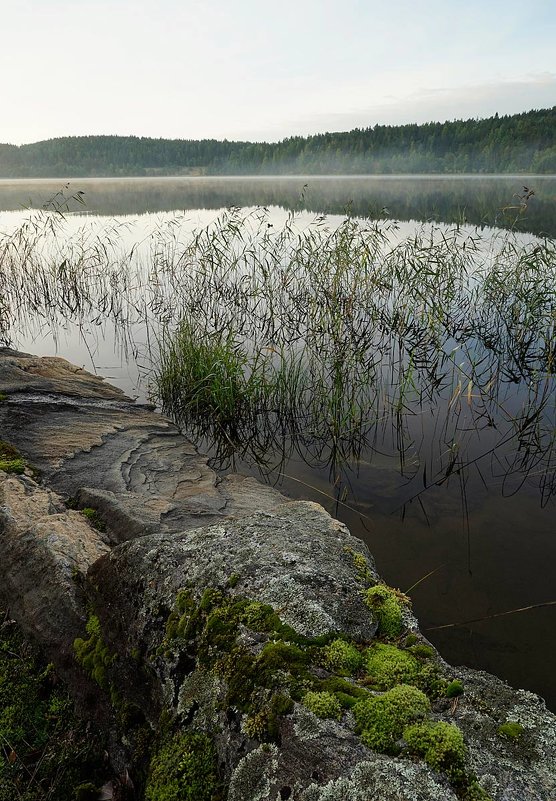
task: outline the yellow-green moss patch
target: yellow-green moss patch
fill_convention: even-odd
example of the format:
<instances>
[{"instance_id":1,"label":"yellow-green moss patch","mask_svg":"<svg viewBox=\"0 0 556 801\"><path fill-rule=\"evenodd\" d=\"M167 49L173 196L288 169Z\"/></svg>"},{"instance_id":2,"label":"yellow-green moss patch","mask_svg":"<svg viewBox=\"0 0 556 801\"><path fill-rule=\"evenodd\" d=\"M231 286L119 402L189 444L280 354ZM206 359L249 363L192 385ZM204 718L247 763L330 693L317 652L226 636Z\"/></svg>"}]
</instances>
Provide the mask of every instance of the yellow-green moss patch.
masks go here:
<instances>
[{"instance_id":1,"label":"yellow-green moss patch","mask_svg":"<svg viewBox=\"0 0 556 801\"><path fill-rule=\"evenodd\" d=\"M305 707L319 717L324 718L332 718L339 719L342 714L342 708L339 701L335 695L326 691L317 692L309 691L303 697L302 702Z\"/></svg>"},{"instance_id":2,"label":"yellow-green moss patch","mask_svg":"<svg viewBox=\"0 0 556 801\"><path fill-rule=\"evenodd\" d=\"M420 665L417 659L406 651L389 644L381 643L376 643L365 651L365 666L368 681L379 689L386 690L391 688L400 683L412 684L417 680L420 670Z\"/></svg>"},{"instance_id":3,"label":"yellow-green moss patch","mask_svg":"<svg viewBox=\"0 0 556 801\"><path fill-rule=\"evenodd\" d=\"M23 474L27 465L26 460L24 460L16 447L5 441L0 441L0 470L7 473L18 474Z\"/></svg>"},{"instance_id":4,"label":"yellow-green moss patch","mask_svg":"<svg viewBox=\"0 0 556 801\"><path fill-rule=\"evenodd\" d=\"M456 786L465 783L466 776L465 769L466 749L462 733L457 726L442 721L438 722L425 721L406 727L403 733L404 739L413 753L422 757L433 769L444 772Z\"/></svg>"},{"instance_id":5,"label":"yellow-green moss patch","mask_svg":"<svg viewBox=\"0 0 556 801\"><path fill-rule=\"evenodd\" d=\"M404 606L408 606L410 602L406 596L383 583L379 583L365 591L364 595L365 603L372 611L378 622L378 631L380 635L389 638L395 638L402 634L404 629L403 618Z\"/></svg>"},{"instance_id":6,"label":"yellow-green moss patch","mask_svg":"<svg viewBox=\"0 0 556 801\"><path fill-rule=\"evenodd\" d=\"M102 638L100 623L99 618L95 615L91 615L88 620L86 626L86 631L90 635L88 639L77 638L74 642L74 652L77 660L87 672L97 683L102 689L107 689L108 685L106 674L106 669L114 660L114 656L109 651Z\"/></svg>"},{"instance_id":7,"label":"yellow-green moss patch","mask_svg":"<svg viewBox=\"0 0 556 801\"><path fill-rule=\"evenodd\" d=\"M219 796L219 785L214 745L209 737L203 734L178 734L163 745L151 759L145 793L145 801L215 801Z\"/></svg>"},{"instance_id":8,"label":"yellow-green moss patch","mask_svg":"<svg viewBox=\"0 0 556 801\"><path fill-rule=\"evenodd\" d=\"M515 721L507 721L498 727L498 733L504 737L510 739L515 740L519 739L522 735L524 731L524 727L519 723Z\"/></svg>"},{"instance_id":9,"label":"yellow-green moss patch","mask_svg":"<svg viewBox=\"0 0 556 801\"><path fill-rule=\"evenodd\" d=\"M401 736L404 728L409 723L426 715L430 710L430 703L427 697L419 690L412 686L401 684L382 694L369 697L354 704L353 710L361 738L366 745L375 750L388 753L397 750L396 742Z\"/></svg>"},{"instance_id":10,"label":"yellow-green moss patch","mask_svg":"<svg viewBox=\"0 0 556 801\"><path fill-rule=\"evenodd\" d=\"M362 667L364 660L362 653L352 644L342 639L335 639L323 648L322 655L322 660L323 664L327 669L340 675L351 675L357 671Z\"/></svg>"}]
</instances>

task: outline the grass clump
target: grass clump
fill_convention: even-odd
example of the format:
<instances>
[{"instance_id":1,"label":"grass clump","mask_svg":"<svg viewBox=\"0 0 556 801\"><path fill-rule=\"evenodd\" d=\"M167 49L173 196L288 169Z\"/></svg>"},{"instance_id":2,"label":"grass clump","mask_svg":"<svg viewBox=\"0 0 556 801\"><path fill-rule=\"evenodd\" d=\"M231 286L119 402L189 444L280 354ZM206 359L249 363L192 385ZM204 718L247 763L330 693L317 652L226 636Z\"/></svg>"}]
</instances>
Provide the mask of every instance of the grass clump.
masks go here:
<instances>
[{"instance_id":1,"label":"grass clump","mask_svg":"<svg viewBox=\"0 0 556 801\"><path fill-rule=\"evenodd\" d=\"M522 735L524 731L524 727L519 723L515 721L506 721L498 727L498 734L506 738L513 740L519 739Z\"/></svg>"},{"instance_id":2,"label":"grass clump","mask_svg":"<svg viewBox=\"0 0 556 801\"><path fill-rule=\"evenodd\" d=\"M430 711L430 703L427 697L418 689L409 685L401 684L382 694L366 698L359 701L353 706L353 711L361 738L366 745L374 750L386 753L398 752L397 742L401 737L404 729L410 722L423 717Z\"/></svg>"},{"instance_id":3,"label":"grass clump","mask_svg":"<svg viewBox=\"0 0 556 801\"><path fill-rule=\"evenodd\" d=\"M330 718L339 719L342 714L342 707L339 700L333 693L326 691L317 692L309 691L303 696L302 701L304 706L320 718Z\"/></svg>"},{"instance_id":4,"label":"grass clump","mask_svg":"<svg viewBox=\"0 0 556 801\"><path fill-rule=\"evenodd\" d=\"M381 690L387 690L398 684L413 684L418 678L420 670L420 665L416 658L409 653L392 645L383 643L376 643L365 651L365 669L368 675L366 681Z\"/></svg>"},{"instance_id":5,"label":"grass clump","mask_svg":"<svg viewBox=\"0 0 556 801\"><path fill-rule=\"evenodd\" d=\"M341 639L336 639L323 648L322 659L323 664L327 669L340 675L351 675L359 670L363 666L364 658L360 651L353 644Z\"/></svg>"},{"instance_id":6,"label":"grass clump","mask_svg":"<svg viewBox=\"0 0 556 801\"><path fill-rule=\"evenodd\" d=\"M208 736L201 734L178 734L163 745L151 759L145 793L145 801L213 801L218 795L219 784L214 744Z\"/></svg>"},{"instance_id":7,"label":"grass clump","mask_svg":"<svg viewBox=\"0 0 556 801\"><path fill-rule=\"evenodd\" d=\"M219 333L201 332L185 319L180 324L172 339L165 342L161 350L162 360L158 377L158 390L165 408L171 408L176 416L183 419L206 417L226 428L233 424L234 420L246 412L246 407L252 399L252 386L245 377L245 368L248 360L245 351L234 343L232 338Z\"/></svg>"},{"instance_id":8,"label":"grass clump","mask_svg":"<svg viewBox=\"0 0 556 801\"><path fill-rule=\"evenodd\" d=\"M409 604L409 599L401 593L388 586L385 584L379 583L365 591L364 596L365 603L372 611L376 618L378 623L378 633L382 636L389 638L395 638L402 634L404 628L403 619L403 614L404 606Z\"/></svg>"}]
</instances>

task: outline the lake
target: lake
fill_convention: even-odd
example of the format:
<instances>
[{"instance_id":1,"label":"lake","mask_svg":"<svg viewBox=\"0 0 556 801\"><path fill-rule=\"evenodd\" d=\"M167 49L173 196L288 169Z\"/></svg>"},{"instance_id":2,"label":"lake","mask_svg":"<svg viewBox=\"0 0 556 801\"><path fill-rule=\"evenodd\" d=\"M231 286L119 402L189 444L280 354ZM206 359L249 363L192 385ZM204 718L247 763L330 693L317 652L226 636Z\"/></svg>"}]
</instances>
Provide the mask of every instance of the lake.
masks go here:
<instances>
[{"instance_id":1,"label":"lake","mask_svg":"<svg viewBox=\"0 0 556 801\"><path fill-rule=\"evenodd\" d=\"M542 290L530 320L519 318L521 335L510 342L514 350L506 374L498 375L495 411L478 394L477 386L489 387L496 372L488 359L489 381L483 375L482 358L497 359L500 342L459 355L457 339L443 344L441 367L424 364L433 352L416 334L414 356L386 364L397 380L386 382L383 362L377 375L376 418L360 437L348 443L311 423L305 431L274 431L275 417L252 436L257 448L225 447L206 430L189 422L186 430L223 470L237 469L273 483L290 496L317 500L368 544L385 581L411 594L422 629L448 661L492 671L513 684L539 692L556 709L553 675L556 645L545 633L555 628L556 606L544 605L556 599L555 455L555 395L551 368L554 346L554 318L544 331L544 357L525 336L551 303L556 308L556 288L548 272L527 278ZM346 217L372 217L369 230L394 237L396 242L422 233L418 249L405 252L405 265L427 258L424 242L432 229L430 253L443 237L481 253L497 238L496 227L514 228L517 245L535 246L542 236L556 237L556 178L548 176L325 177L287 178L74 179L53 202L64 215L61 236L78 237L82 250L99 248L98 232L102 230L115 281L119 270L114 254L136 246L145 276L151 260L179 251L191 230L210 224L225 207L268 207L256 222L280 231L295 211L295 233L316 230L312 255L318 260L319 242L327 242ZM118 338L118 325L97 318L61 316L53 309L47 314L26 316L23 309L11 330L14 346L38 354L57 354L95 371L144 400L152 368L144 329L135 319L130 340ZM61 190L61 181L0 181L0 231L12 231L29 214L25 208L39 208ZM479 300L472 276L454 292L454 318L460 291L468 304L466 314L474 318ZM388 314L388 336L393 336L392 286L376 308L377 332ZM443 379L440 404L427 396L427 375ZM383 415L384 399L396 385L397 414ZM162 297L156 292L143 294L146 312ZM488 329L489 319L476 318L471 336ZM309 291L298 274L287 274L299 293ZM359 337L366 336L364 316L351 329ZM447 223L429 230L412 221ZM357 301L370 308L375 301L370 294ZM222 318L239 327L240 313ZM516 304L505 307L510 328ZM379 333L365 344L380 349ZM451 277L439 290L449 297ZM348 227L351 247L359 234ZM472 380L461 381L471 364ZM453 324L460 332L466 324L460 319ZM84 205L70 198L80 191ZM89 241L82 231L97 231ZM362 283L352 290L358 299ZM403 336L414 335L407 324Z\"/></svg>"}]
</instances>

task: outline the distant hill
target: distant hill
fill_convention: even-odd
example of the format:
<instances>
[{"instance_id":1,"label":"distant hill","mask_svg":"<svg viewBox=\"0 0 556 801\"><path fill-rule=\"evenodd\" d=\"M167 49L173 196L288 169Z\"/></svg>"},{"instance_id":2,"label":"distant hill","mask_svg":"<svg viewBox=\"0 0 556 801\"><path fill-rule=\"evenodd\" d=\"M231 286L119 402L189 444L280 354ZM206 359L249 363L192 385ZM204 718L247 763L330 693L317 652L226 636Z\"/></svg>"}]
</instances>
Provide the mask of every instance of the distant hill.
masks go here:
<instances>
[{"instance_id":1,"label":"distant hill","mask_svg":"<svg viewBox=\"0 0 556 801\"><path fill-rule=\"evenodd\" d=\"M36 177L186 175L329 174L509 172L556 173L556 106L550 109L536 110L516 115L435 123L388 126L381 125L339 133L326 133L303 137L291 137L276 143L260 143L211 140L177 140L114 136L87 136L59 138L20 146L0 144L0 177Z\"/></svg>"}]
</instances>

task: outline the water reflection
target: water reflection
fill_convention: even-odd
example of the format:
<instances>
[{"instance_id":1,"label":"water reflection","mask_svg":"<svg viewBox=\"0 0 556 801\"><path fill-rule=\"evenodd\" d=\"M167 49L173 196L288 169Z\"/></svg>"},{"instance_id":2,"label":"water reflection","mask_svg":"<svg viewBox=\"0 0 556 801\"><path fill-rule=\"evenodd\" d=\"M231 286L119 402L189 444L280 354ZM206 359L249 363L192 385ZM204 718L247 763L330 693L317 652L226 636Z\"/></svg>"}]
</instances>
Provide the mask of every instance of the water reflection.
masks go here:
<instances>
[{"instance_id":1,"label":"water reflection","mask_svg":"<svg viewBox=\"0 0 556 801\"><path fill-rule=\"evenodd\" d=\"M394 176L324 177L308 176L260 178L185 178L73 179L69 185L69 194L83 190L86 207L91 214L120 215L191 209L218 209L234 206L277 206L287 209L306 210L318 214L344 214L347 208L356 216L410 220L429 220L441 222L506 227L517 224L520 230L556 236L556 179L552 176L475 176ZM0 181L0 209L13 210L30 207L41 207L45 199L55 194L61 187L61 180L4 180ZM525 209L520 209L520 200L524 195L524 186L534 191Z\"/></svg>"}]
</instances>

